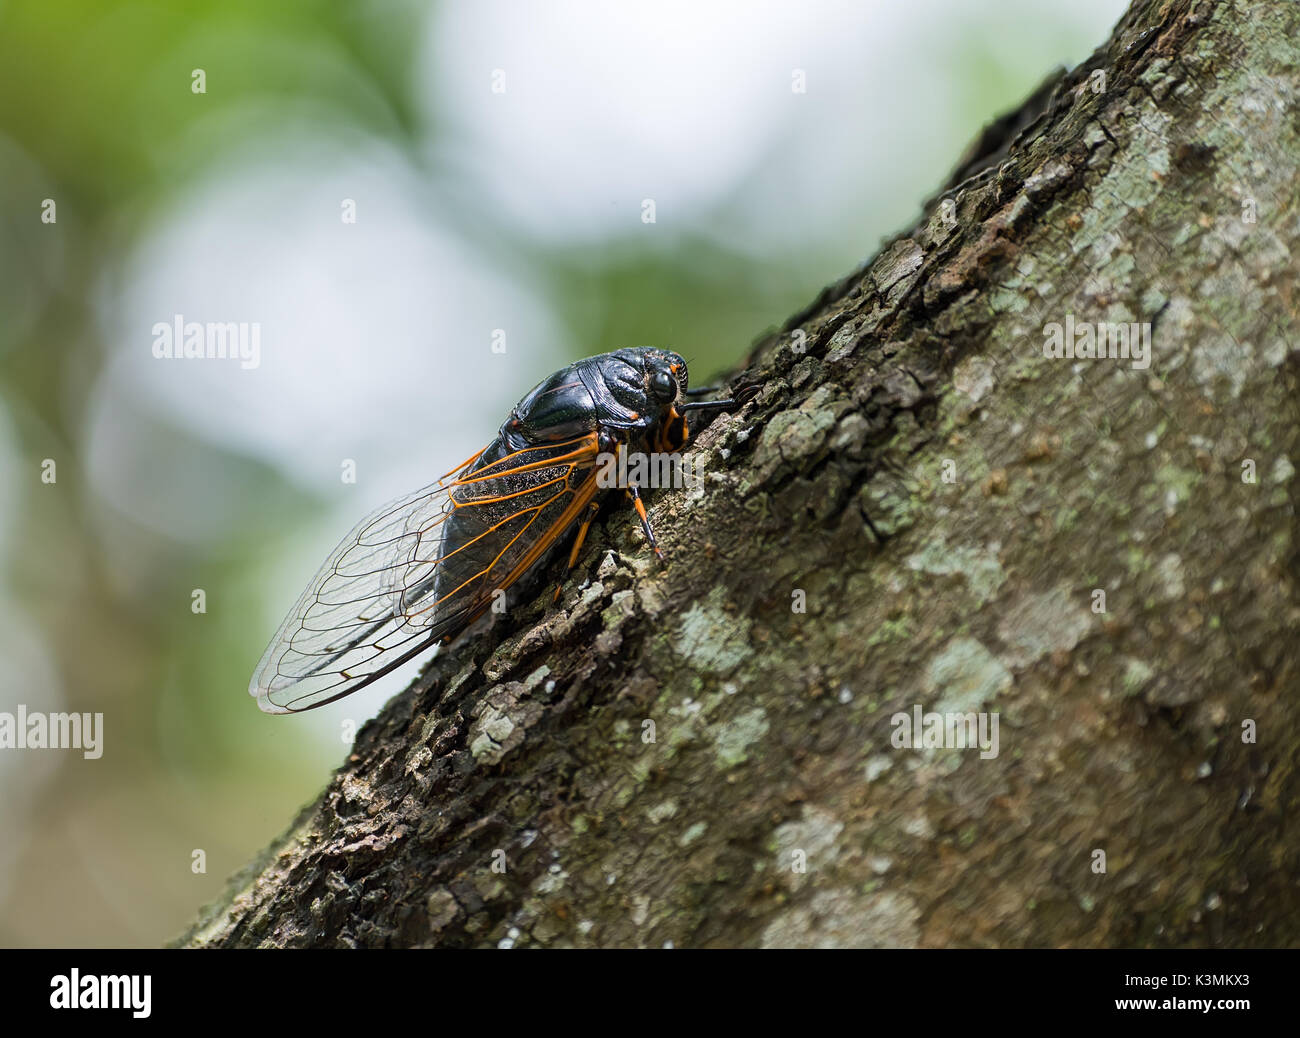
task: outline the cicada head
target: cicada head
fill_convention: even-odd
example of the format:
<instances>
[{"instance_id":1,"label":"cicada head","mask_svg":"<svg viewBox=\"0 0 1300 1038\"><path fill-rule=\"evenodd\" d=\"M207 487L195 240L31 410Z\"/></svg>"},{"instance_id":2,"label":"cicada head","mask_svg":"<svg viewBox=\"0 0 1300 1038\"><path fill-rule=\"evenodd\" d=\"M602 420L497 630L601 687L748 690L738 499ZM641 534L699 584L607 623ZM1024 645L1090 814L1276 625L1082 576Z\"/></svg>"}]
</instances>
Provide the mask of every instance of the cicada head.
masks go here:
<instances>
[{"instance_id":1,"label":"cicada head","mask_svg":"<svg viewBox=\"0 0 1300 1038\"><path fill-rule=\"evenodd\" d=\"M668 408L686 393L688 386L688 374L686 362L680 355L670 351L649 350L646 357L647 388L654 401L663 408Z\"/></svg>"},{"instance_id":2,"label":"cicada head","mask_svg":"<svg viewBox=\"0 0 1300 1038\"><path fill-rule=\"evenodd\" d=\"M680 450L686 443L689 436L684 415L679 412L675 405L684 398L688 387L688 371L686 361L679 355L671 351L653 350L646 353L647 392L656 410L656 448L670 453Z\"/></svg>"}]
</instances>

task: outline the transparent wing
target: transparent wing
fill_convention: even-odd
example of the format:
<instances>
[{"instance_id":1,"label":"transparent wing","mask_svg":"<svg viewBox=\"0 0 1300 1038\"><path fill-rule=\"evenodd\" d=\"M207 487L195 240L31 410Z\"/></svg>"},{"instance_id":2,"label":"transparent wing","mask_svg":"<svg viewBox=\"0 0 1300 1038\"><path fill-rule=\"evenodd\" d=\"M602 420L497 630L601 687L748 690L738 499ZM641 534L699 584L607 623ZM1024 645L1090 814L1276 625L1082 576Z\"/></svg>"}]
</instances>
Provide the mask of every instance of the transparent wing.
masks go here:
<instances>
[{"instance_id":1,"label":"transparent wing","mask_svg":"<svg viewBox=\"0 0 1300 1038\"><path fill-rule=\"evenodd\" d=\"M449 494L455 480L447 478L386 504L362 520L333 551L279 627L254 673L249 690L264 711L275 713L296 712L324 704L356 690L430 647L455 618L455 611L446 611L436 624L433 609L409 617L402 607L404 598L413 603L432 592L406 587L407 573L423 557L436 559L443 525L452 507Z\"/></svg>"},{"instance_id":2,"label":"transparent wing","mask_svg":"<svg viewBox=\"0 0 1300 1038\"><path fill-rule=\"evenodd\" d=\"M362 520L333 551L277 631L253 675L249 690L266 713L292 713L321 706L354 692L463 629L487 608L495 591L512 586L570 526L595 492L594 474L574 480L575 469L590 469L596 454L595 436L567 443L527 449L499 457L476 456L439 481L385 505Z\"/></svg>"}]
</instances>

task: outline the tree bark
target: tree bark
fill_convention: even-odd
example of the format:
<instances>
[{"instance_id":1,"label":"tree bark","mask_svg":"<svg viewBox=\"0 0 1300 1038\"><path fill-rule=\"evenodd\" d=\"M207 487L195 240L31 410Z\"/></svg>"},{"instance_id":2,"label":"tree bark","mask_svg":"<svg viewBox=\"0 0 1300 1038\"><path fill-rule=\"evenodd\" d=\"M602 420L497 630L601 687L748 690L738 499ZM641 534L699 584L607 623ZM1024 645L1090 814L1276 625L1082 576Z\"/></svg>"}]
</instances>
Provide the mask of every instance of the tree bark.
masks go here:
<instances>
[{"instance_id":1,"label":"tree bark","mask_svg":"<svg viewBox=\"0 0 1300 1038\"><path fill-rule=\"evenodd\" d=\"M326 790L181 940L188 945L705 946L1293 946L1300 942L1297 829L1287 829L1300 760L1296 506L1300 353L1293 336L1300 166L1300 4L1276 0L1138 0L1093 57L985 131L917 225L754 347L743 376L765 387L742 414L717 417L692 446L708 474L704 489L653 494L651 517L671 562L658 568L625 513L596 529L556 609L547 594L440 656L366 728ZM997 713L1000 751L897 748L895 715L923 711ZM1050 324L1149 323L1151 361L1046 357Z\"/></svg>"}]
</instances>

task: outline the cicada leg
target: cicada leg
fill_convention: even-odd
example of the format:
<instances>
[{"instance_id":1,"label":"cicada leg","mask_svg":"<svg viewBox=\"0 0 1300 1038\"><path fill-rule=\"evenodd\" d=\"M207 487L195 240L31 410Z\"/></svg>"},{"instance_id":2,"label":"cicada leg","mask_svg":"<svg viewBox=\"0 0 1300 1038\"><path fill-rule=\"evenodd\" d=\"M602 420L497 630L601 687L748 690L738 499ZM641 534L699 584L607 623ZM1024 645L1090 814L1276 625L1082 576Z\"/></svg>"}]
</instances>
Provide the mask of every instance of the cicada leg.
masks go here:
<instances>
[{"instance_id":1,"label":"cicada leg","mask_svg":"<svg viewBox=\"0 0 1300 1038\"><path fill-rule=\"evenodd\" d=\"M642 528L653 551L658 559L663 562L665 557L658 545L643 501L635 484L630 484L626 491L628 496L632 501L640 520Z\"/></svg>"},{"instance_id":2,"label":"cicada leg","mask_svg":"<svg viewBox=\"0 0 1300 1038\"><path fill-rule=\"evenodd\" d=\"M589 528L599 509L599 504L593 500L588 506L586 513L580 525L568 559L565 575L555 589L553 601L558 601L562 590L564 581L575 565L580 551L587 535Z\"/></svg>"},{"instance_id":3,"label":"cicada leg","mask_svg":"<svg viewBox=\"0 0 1300 1038\"><path fill-rule=\"evenodd\" d=\"M676 410L680 412L695 411L710 409L725 411L737 411L757 395L757 387L746 387L740 391L732 398L718 400L698 401L687 402L677 405Z\"/></svg>"}]
</instances>

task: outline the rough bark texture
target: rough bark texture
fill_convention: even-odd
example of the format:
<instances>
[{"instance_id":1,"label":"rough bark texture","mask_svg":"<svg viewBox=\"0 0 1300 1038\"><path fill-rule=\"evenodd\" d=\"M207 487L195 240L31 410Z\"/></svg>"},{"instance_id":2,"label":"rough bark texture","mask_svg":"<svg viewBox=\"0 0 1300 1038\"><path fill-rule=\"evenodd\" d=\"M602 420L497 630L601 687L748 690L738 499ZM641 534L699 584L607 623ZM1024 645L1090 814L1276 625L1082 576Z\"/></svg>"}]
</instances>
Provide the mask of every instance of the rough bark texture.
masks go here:
<instances>
[{"instance_id":1,"label":"rough bark texture","mask_svg":"<svg viewBox=\"0 0 1300 1038\"><path fill-rule=\"evenodd\" d=\"M1300 185L1300 3L1137 2L1102 49L987 131L918 225L754 348L747 374L767 387L742 414L719 417L696 441L709 476L703 490L657 493L651 515L673 561L657 569L625 514L597 529L557 612L536 601L485 636L443 654L359 736L352 755L322 795L182 940L191 945L740 946L1294 945L1300 943L1299 836L1286 817L1297 799L1300 729L1296 511L1300 353L1293 336ZM1000 752L894 749L890 717L913 709L999 712ZM1152 323L1152 365L1044 357L1044 325L1076 321Z\"/></svg>"}]
</instances>

